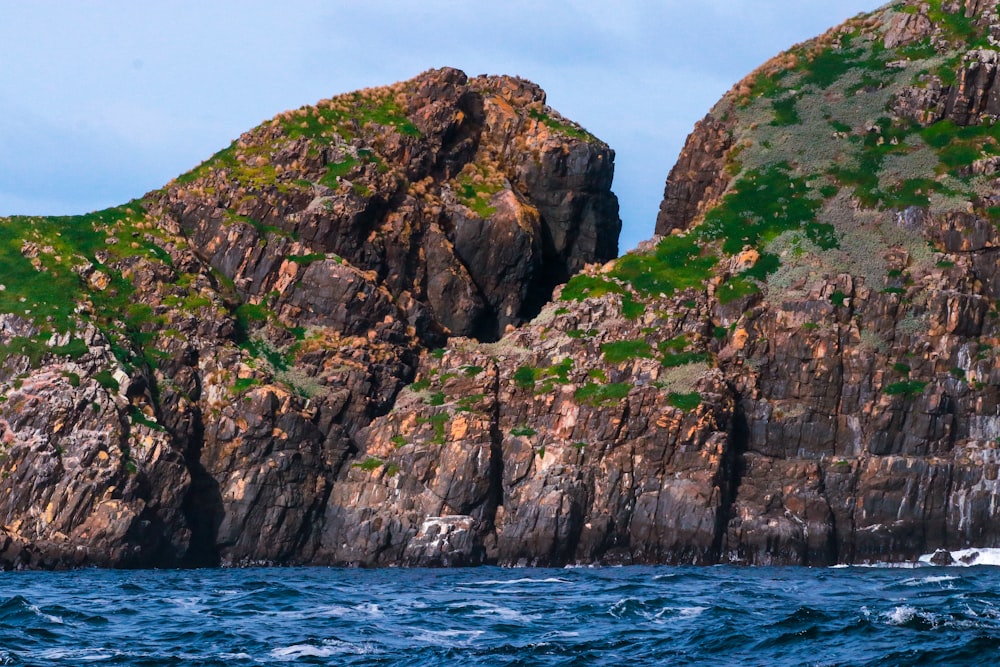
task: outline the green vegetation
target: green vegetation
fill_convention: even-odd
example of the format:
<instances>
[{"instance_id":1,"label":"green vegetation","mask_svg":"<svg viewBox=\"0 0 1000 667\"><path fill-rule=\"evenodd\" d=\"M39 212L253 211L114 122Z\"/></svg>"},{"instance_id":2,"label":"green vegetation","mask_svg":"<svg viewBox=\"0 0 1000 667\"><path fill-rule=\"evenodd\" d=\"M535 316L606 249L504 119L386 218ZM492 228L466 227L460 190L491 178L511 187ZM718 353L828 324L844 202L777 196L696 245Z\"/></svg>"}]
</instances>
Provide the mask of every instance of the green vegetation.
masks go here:
<instances>
[{"instance_id":1,"label":"green vegetation","mask_svg":"<svg viewBox=\"0 0 1000 667\"><path fill-rule=\"evenodd\" d=\"M148 417L136 406L133 405L129 407L129 414L131 421L135 424L142 425L157 431L165 432L166 428L162 425L154 420Z\"/></svg>"},{"instance_id":2,"label":"green vegetation","mask_svg":"<svg viewBox=\"0 0 1000 667\"><path fill-rule=\"evenodd\" d=\"M574 396L578 402L596 407L604 407L616 404L627 396L633 386L625 383L600 384L589 382L576 389Z\"/></svg>"},{"instance_id":3,"label":"green vegetation","mask_svg":"<svg viewBox=\"0 0 1000 667\"><path fill-rule=\"evenodd\" d=\"M897 395L907 397L913 397L922 394L928 384L927 382L915 381L901 381L885 386L884 393L888 395Z\"/></svg>"},{"instance_id":4,"label":"green vegetation","mask_svg":"<svg viewBox=\"0 0 1000 667\"><path fill-rule=\"evenodd\" d=\"M117 392L120 388L120 385L111 372L107 370L102 370L94 375L94 380L103 388L109 391Z\"/></svg>"},{"instance_id":5,"label":"green vegetation","mask_svg":"<svg viewBox=\"0 0 1000 667\"><path fill-rule=\"evenodd\" d=\"M619 284L601 276L592 276L584 274L576 274L563 288L561 294L563 300L581 301L586 298L602 296L609 293L623 293L624 289ZM617 261L622 261L624 257Z\"/></svg>"},{"instance_id":6,"label":"green vegetation","mask_svg":"<svg viewBox=\"0 0 1000 667\"><path fill-rule=\"evenodd\" d=\"M668 404L685 412L690 412L702 404L702 396L699 392L683 393L674 393L672 392L668 394Z\"/></svg>"},{"instance_id":7,"label":"green vegetation","mask_svg":"<svg viewBox=\"0 0 1000 667\"><path fill-rule=\"evenodd\" d=\"M548 127L567 137L589 142L599 141L594 136L579 126L568 121L557 120L541 109L531 109L529 112L530 117L541 122Z\"/></svg>"},{"instance_id":8,"label":"green vegetation","mask_svg":"<svg viewBox=\"0 0 1000 667\"><path fill-rule=\"evenodd\" d=\"M295 139L304 137L316 141L331 143L341 140L349 142L357 136L361 128L367 124L393 128L404 136L419 137L421 132L408 118L402 108L388 91L359 92L341 96L312 107L303 107L296 111L286 113L276 121L288 138Z\"/></svg>"},{"instance_id":9,"label":"green vegetation","mask_svg":"<svg viewBox=\"0 0 1000 667\"><path fill-rule=\"evenodd\" d=\"M622 314L627 319L634 320L643 315L646 310L646 305L643 303L635 301L631 294L627 293L622 295Z\"/></svg>"},{"instance_id":10,"label":"green vegetation","mask_svg":"<svg viewBox=\"0 0 1000 667\"><path fill-rule=\"evenodd\" d=\"M328 187L336 189L339 184L339 179L344 178L350 175L354 168L361 164L359 160L349 155L340 162L328 164L326 174L321 178L320 183Z\"/></svg>"},{"instance_id":11,"label":"green vegetation","mask_svg":"<svg viewBox=\"0 0 1000 667\"><path fill-rule=\"evenodd\" d=\"M797 98L793 94L779 100L775 100L772 104L774 110L775 118L771 123L775 126L787 126L800 124L801 120L796 109Z\"/></svg>"},{"instance_id":12,"label":"green vegetation","mask_svg":"<svg viewBox=\"0 0 1000 667\"><path fill-rule=\"evenodd\" d=\"M926 7L927 15L933 22L943 28L948 39L962 43L963 48L966 43L971 43L968 48L988 45L985 37L975 23L974 18L967 18L962 8L953 13L944 11L943 6L943 0L928 0L923 3ZM904 5L899 10L905 13L916 13L917 5Z\"/></svg>"},{"instance_id":13,"label":"green vegetation","mask_svg":"<svg viewBox=\"0 0 1000 667\"><path fill-rule=\"evenodd\" d=\"M445 444L446 440L445 428L450 418L447 412L441 412L433 415L428 420L432 426L435 434L433 439L431 441L432 443L441 445Z\"/></svg>"},{"instance_id":14,"label":"green vegetation","mask_svg":"<svg viewBox=\"0 0 1000 667\"><path fill-rule=\"evenodd\" d=\"M646 254L628 254L616 261L613 269L609 275L624 283L631 285L638 294L655 296L659 294L671 295L676 291L692 287L699 287L711 274L711 270L717 262L717 258L709 254L705 254L700 239L693 235L686 236L668 236L661 241L653 252Z\"/></svg>"},{"instance_id":15,"label":"green vegetation","mask_svg":"<svg viewBox=\"0 0 1000 667\"><path fill-rule=\"evenodd\" d=\"M510 432L511 435L517 437L531 437L537 434L537 431L529 427L525 426L513 428Z\"/></svg>"},{"instance_id":16,"label":"green vegetation","mask_svg":"<svg viewBox=\"0 0 1000 667\"><path fill-rule=\"evenodd\" d=\"M237 378L233 384L233 390L236 395L241 395L243 394L252 387L260 384L259 380L250 376L249 378Z\"/></svg>"},{"instance_id":17,"label":"green vegetation","mask_svg":"<svg viewBox=\"0 0 1000 667\"><path fill-rule=\"evenodd\" d=\"M640 340L622 340L602 344L601 348L605 361L611 364L619 364L625 361L632 360L638 358L650 358L654 357L652 348L647 342Z\"/></svg>"},{"instance_id":18,"label":"green vegetation","mask_svg":"<svg viewBox=\"0 0 1000 667\"><path fill-rule=\"evenodd\" d=\"M538 372L538 369L530 366L521 366L514 373L513 378L516 385L523 388L533 388L535 384Z\"/></svg>"},{"instance_id":19,"label":"green vegetation","mask_svg":"<svg viewBox=\"0 0 1000 667\"><path fill-rule=\"evenodd\" d=\"M698 235L705 240L722 240L722 250L729 255L737 254L746 246L757 248L786 231L803 230L811 242L824 249L834 248L838 244L832 225L816 222L816 213L823 202L813 198L806 178L793 176L789 164L772 165L764 170L751 170L735 183L720 205L709 211Z\"/></svg>"},{"instance_id":20,"label":"green vegetation","mask_svg":"<svg viewBox=\"0 0 1000 667\"><path fill-rule=\"evenodd\" d=\"M352 464L352 468L360 469L366 472L373 472L385 464L381 459L374 457L368 457L362 462Z\"/></svg>"}]
</instances>

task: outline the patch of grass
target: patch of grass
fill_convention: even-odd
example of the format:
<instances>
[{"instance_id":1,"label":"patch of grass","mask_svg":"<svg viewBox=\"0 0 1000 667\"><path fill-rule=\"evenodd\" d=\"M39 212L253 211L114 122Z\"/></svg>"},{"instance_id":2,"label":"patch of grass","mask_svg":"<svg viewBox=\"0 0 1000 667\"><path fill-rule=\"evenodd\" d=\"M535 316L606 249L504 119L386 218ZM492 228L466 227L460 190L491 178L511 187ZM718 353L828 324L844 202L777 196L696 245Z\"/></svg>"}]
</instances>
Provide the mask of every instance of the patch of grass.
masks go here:
<instances>
[{"instance_id":1,"label":"patch of grass","mask_svg":"<svg viewBox=\"0 0 1000 667\"><path fill-rule=\"evenodd\" d=\"M445 445L446 439L445 428L450 419L448 413L444 412L433 414L429 419L435 434L431 442L435 444Z\"/></svg>"},{"instance_id":2,"label":"patch of grass","mask_svg":"<svg viewBox=\"0 0 1000 667\"><path fill-rule=\"evenodd\" d=\"M775 100L772 104L774 111L775 117L771 124L780 127L796 125L802 121L796 109L797 97L792 94L783 98Z\"/></svg>"},{"instance_id":3,"label":"patch of grass","mask_svg":"<svg viewBox=\"0 0 1000 667\"><path fill-rule=\"evenodd\" d=\"M340 162L328 164L326 168L326 172L320 180L321 184L334 189L338 187L339 183L339 179L348 177L361 162L355 157L348 155Z\"/></svg>"},{"instance_id":4,"label":"patch of grass","mask_svg":"<svg viewBox=\"0 0 1000 667\"><path fill-rule=\"evenodd\" d=\"M577 274L563 287L560 299L570 301L581 301L587 298L598 297L611 293L621 294L625 289L617 283L602 276L592 276L584 274Z\"/></svg>"},{"instance_id":5,"label":"patch of grass","mask_svg":"<svg viewBox=\"0 0 1000 667\"><path fill-rule=\"evenodd\" d=\"M710 361L710 354L700 352L690 352L670 353L668 352L664 353L661 362L663 367L670 368L678 367L690 364L705 362Z\"/></svg>"},{"instance_id":6,"label":"patch of grass","mask_svg":"<svg viewBox=\"0 0 1000 667\"><path fill-rule=\"evenodd\" d=\"M885 387L884 393L888 395L895 396L913 397L922 394L929 383L914 380L897 382L893 383Z\"/></svg>"},{"instance_id":7,"label":"patch of grass","mask_svg":"<svg viewBox=\"0 0 1000 667\"><path fill-rule=\"evenodd\" d=\"M654 358L652 347L646 341L640 340L624 340L605 343L601 345L601 350L605 359L608 363L617 365L625 361L632 360L638 358Z\"/></svg>"},{"instance_id":8,"label":"patch of grass","mask_svg":"<svg viewBox=\"0 0 1000 667\"><path fill-rule=\"evenodd\" d=\"M537 434L536 430L526 426L522 426L512 429L510 432L511 435L517 437L531 437Z\"/></svg>"},{"instance_id":9,"label":"patch of grass","mask_svg":"<svg viewBox=\"0 0 1000 667\"><path fill-rule=\"evenodd\" d=\"M307 266L316 261L323 261L327 259L327 255L324 253L309 253L301 255L292 255L287 257L287 260L295 263L302 267Z\"/></svg>"},{"instance_id":10,"label":"patch of grass","mask_svg":"<svg viewBox=\"0 0 1000 667\"><path fill-rule=\"evenodd\" d=\"M701 405L703 398L699 392L681 393L676 393L672 392L668 394L668 404L685 412L689 412L695 409Z\"/></svg>"},{"instance_id":11,"label":"patch of grass","mask_svg":"<svg viewBox=\"0 0 1000 667\"><path fill-rule=\"evenodd\" d=\"M237 378L233 384L233 390L236 395L241 395L252 387L260 384L259 380L250 376L249 378Z\"/></svg>"},{"instance_id":12,"label":"patch of grass","mask_svg":"<svg viewBox=\"0 0 1000 667\"><path fill-rule=\"evenodd\" d=\"M594 142L598 141L595 137L581 127L569 121L561 120L554 118L543 110L534 108L529 111L530 117L541 122L548 127L565 136L587 142Z\"/></svg>"},{"instance_id":13,"label":"patch of grass","mask_svg":"<svg viewBox=\"0 0 1000 667\"><path fill-rule=\"evenodd\" d=\"M513 379L516 385L522 388L533 388L538 376L539 369L531 366L521 366L514 372Z\"/></svg>"},{"instance_id":14,"label":"patch of grass","mask_svg":"<svg viewBox=\"0 0 1000 667\"><path fill-rule=\"evenodd\" d=\"M733 256L747 247L758 248L786 231L803 230L809 240L825 250L838 246L832 225L817 222L816 215L823 202L814 198L806 178L793 176L791 168L786 162L760 170L749 170L733 186L720 205L709 211L702 226L698 229L698 236L707 241L721 240L723 252Z\"/></svg>"},{"instance_id":15,"label":"patch of grass","mask_svg":"<svg viewBox=\"0 0 1000 667\"><path fill-rule=\"evenodd\" d=\"M145 426L153 430L164 432L166 429L163 425L149 418L136 406L129 406L129 414L130 418L133 423Z\"/></svg>"},{"instance_id":16,"label":"patch of grass","mask_svg":"<svg viewBox=\"0 0 1000 667\"><path fill-rule=\"evenodd\" d=\"M578 402L596 407L604 407L618 403L628 395L633 385L626 383L620 383L600 384L589 382L576 389L574 396Z\"/></svg>"},{"instance_id":17,"label":"patch of grass","mask_svg":"<svg viewBox=\"0 0 1000 667\"><path fill-rule=\"evenodd\" d=\"M114 392L119 391L120 387L119 383L114 377L111 371L105 369L98 372L92 377L100 386L106 390Z\"/></svg>"},{"instance_id":18,"label":"patch of grass","mask_svg":"<svg viewBox=\"0 0 1000 667\"><path fill-rule=\"evenodd\" d=\"M18 336L12 338L9 342L0 346L0 355L7 356L24 356L28 358L29 364L32 368L38 368L44 358L48 355L68 357L72 359L78 359L86 354L89 350L85 342L80 339L72 339L66 345L49 347L46 340Z\"/></svg>"},{"instance_id":19,"label":"patch of grass","mask_svg":"<svg viewBox=\"0 0 1000 667\"><path fill-rule=\"evenodd\" d=\"M384 463L381 459L374 457L368 457L362 462L352 464L352 468L360 469L366 472L372 472L382 467Z\"/></svg>"},{"instance_id":20,"label":"patch of grass","mask_svg":"<svg viewBox=\"0 0 1000 667\"><path fill-rule=\"evenodd\" d=\"M630 284L638 294L653 296L661 294L670 295L679 290L701 286L711 275L711 270L719 260L713 255L706 252L699 238L695 234L684 236L669 236L663 239L652 252L640 254L636 253L627 254L616 261L610 275L622 282Z\"/></svg>"},{"instance_id":21,"label":"patch of grass","mask_svg":"<svg viewBox=\"0 0 1000 667\"><path fill-rule=\"evenodd\" d=\"M634 320L643 315L646 310L646 305L643 303L635 301L631 294L626 293L622 295L622 313L625 318L630 320Z\"/></svg>"}]
</instances>

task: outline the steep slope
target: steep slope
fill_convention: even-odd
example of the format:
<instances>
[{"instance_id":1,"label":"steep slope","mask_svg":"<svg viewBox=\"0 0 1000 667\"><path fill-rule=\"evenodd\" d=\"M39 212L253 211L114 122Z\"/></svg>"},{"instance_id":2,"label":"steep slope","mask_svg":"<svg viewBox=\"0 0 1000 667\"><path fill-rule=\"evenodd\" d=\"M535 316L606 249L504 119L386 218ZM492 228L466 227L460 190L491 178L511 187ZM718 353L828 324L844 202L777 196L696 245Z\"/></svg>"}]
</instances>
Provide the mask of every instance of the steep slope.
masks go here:
<instances>
[{"instance_id":1,"label":"steep slope","mask_svg":"<svg viewBox=\"0 0 1000 667\"><path fill-rule=\"evenodd\" d=\"M997 83L999 22L995 2L894 2L778 56L737 85L696 128L668 180L655 239L637 252L574 277L539 318L493 345L454 341L440 359L423 357L416 384L404 391L393 410L363 432L362 463L331 495L345 526L324 538L332 562L435 564L482 562L557 564L569 562L709 562L822 564L907 559L939 548L998 547L1000 407L998 224L1000 220L1000 88Z\"/></svg>"},{"instance_id":2,"label":"steep slope","mask_svg":"<svg viewBox=\"0 0 1000 667\"><path fill-rule=\"evenodd\" d=\"M252 562L305 562L312 558L331 513L326 505L335 481L357 452L357 432L391 407L400 388L412 381L419 354L456 334L491 340L536 314L554 287L587 263L617 256L617 201L610 191L614 154L607 146L545 105L545 94L530 82L508 77L468 77L445 68L397 85L337 97L269 120L163 189L116 209L71 218L11 218L0 220L0 343L5 355L0 371L0 526L0 562L8 566L162 566Z\"/></svg>"}]
</instances>

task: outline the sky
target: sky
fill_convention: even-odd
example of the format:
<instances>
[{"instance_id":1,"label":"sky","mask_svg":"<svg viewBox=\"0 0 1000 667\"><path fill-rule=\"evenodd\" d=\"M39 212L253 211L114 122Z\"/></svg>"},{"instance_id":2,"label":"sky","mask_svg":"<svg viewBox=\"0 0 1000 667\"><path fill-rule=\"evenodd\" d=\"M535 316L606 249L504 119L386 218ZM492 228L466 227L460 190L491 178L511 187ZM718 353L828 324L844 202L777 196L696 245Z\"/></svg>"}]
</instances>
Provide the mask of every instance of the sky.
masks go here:
<instances>
[{"instance_id":1,"label":"sky","mask_svg":"<svg viewBox=\"0 0 1000 667\"><path fill-rule=\"evenodd\" d=\"M161 186L224 147L243 132L282 111L360 88L388 84L436 67L455 66L470 74L511 74L530 79L545 88L550 105L608 143L617 152L614 190L621 204L623 252L652 235L666 177L692 127L732 85L768 58L857 14L877 8L883 0L515 0L489 3L458 0L215 0L87 0L0 0L0 214L56 215L82 213L120 204Z\"/></svg>"}]
</instances>

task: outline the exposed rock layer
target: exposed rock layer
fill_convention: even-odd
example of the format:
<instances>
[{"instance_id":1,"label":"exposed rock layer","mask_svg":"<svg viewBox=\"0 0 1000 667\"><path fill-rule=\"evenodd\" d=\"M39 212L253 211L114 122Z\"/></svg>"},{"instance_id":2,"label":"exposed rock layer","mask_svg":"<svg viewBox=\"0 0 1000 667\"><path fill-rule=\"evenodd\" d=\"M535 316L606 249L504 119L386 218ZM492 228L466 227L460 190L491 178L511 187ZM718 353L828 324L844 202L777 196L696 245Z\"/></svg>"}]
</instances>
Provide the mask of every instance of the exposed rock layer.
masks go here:
<instances>
[{"instance_id":1,"label":"exposed rock layer","mask_svg":"<svg viewBox=\"0 0 1000 667\"><path fill-rule=\"evenodd\" d=\"M546 106L541 88L515 77L468 77L446 68L388 88L361 91L283 114L253 130L190 173L127 207L70 219L8 219L4 227L13 239L8 264L19 273L9 288L27 297L5 301L0 337L8 356L0 372L3 499L0 503L8 544L1 559L9 566L113 565L124 566L309 561L337 520L331 494L358 454L357 432L391 407L400 388L411 381L421 352L459 334L489 340L537 313L555 286L588 263L616 257L620 223L611 186L614 154L607 146ZM66 292L46 292L47 280L67 275Z\"/></svg>"},{"instance_id":2,"label":"exposed rock layer","mask_svg":"<svg viewBox=\"0 0 1000 667\"><path fill-rule=\"evenodd\" d=\"M995 2L900 2L854 20L765 64L733 89L696 128L668 180L654 240L612 262L618 228L608 148L547 108L539 89L515 78L472 79L450 69L289 113L243 136L234 146L143 202L145 213L119 211L96 227L110 231L74 270L89 292L76 306L77 328L30 346L65 316L50 304L9 302L1 330L11 353L3 369L3 557L7 565L153 565L257 562L436 566L477 564L652 563L822 564L907 559L939 549L1000 546L995 509L1000 498L1000 309L998 160ZM56 239L27 234L14 260L54 277L64 252ZM116 290L148 308L113 310ZM552 286L581 269L545 307Z\"/></svg>"}]
</instances>

